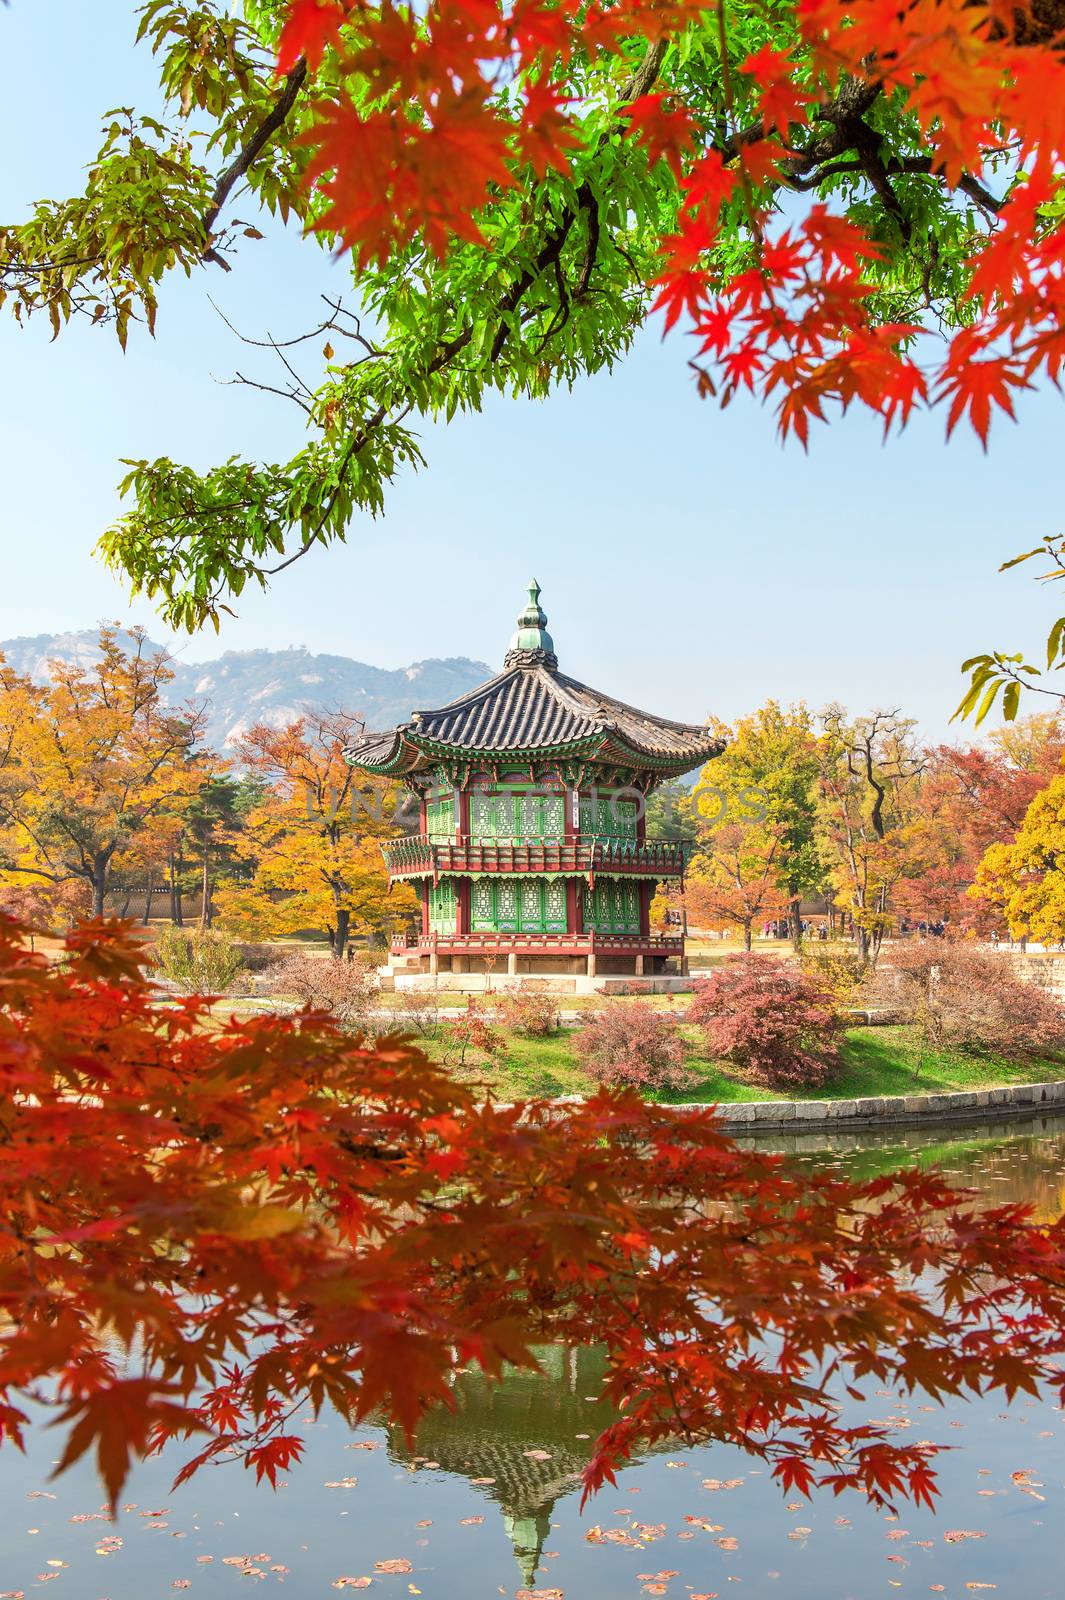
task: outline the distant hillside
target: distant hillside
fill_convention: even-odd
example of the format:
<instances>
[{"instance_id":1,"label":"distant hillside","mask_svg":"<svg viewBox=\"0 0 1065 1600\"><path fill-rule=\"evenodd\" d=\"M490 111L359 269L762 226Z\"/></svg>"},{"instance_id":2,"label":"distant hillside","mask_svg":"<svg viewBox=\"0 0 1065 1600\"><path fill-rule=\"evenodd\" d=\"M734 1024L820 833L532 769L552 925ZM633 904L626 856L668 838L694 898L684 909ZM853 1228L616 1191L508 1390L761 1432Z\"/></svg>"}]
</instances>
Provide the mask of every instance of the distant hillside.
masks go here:
<instances>
[{"instance_id":1,"label":"distant hillside","mask_svg":"<svg viewBox=\"0 0 1065 1600\"><path fill-rule=\"evenodd\" d=\"M178 656L174 661L175 678L168 698L177 705L189 701L207 707L206 743L219 750L229 746L256 721L282 727L307 710L351 713L364 719L369 729L384 729L406 719L413 709L428 709L446 703L492 676L493 668L467 658L427 659L401 669L385 670L338 655L316 655L302 649L229 651L216 660L196 664ZM49 634L0 641L0 651L15 670L38 681L46 681L48 660L60 659L88 666L98 654L98 631L89 629L71 633Z\"/></svg>"}]
</instances>

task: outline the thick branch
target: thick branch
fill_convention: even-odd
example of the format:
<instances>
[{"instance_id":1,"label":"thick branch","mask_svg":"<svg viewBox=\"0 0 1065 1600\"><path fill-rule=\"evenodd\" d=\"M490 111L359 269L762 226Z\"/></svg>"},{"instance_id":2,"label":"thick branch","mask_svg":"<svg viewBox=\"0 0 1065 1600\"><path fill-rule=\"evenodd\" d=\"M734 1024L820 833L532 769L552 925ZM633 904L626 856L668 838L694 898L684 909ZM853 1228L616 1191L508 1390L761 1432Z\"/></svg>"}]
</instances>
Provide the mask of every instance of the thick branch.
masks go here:
<instances>
[{"instance_id":1,"label":"thick branch","mask_svg":"<svg viewBox=\"0 0 1065 1600\"><path fill-rule=\"evenodd\" d=\"M285 123L307 78L307 62L302 58L287 75L282 90L272 108L218 179L212 195L212 202L204 218L205 232L209 239L215 223L234 186L247 172L264 148ZM228 269L228 264L209 246L204 253L204 258Z\"/></svg>"}]
</instances>

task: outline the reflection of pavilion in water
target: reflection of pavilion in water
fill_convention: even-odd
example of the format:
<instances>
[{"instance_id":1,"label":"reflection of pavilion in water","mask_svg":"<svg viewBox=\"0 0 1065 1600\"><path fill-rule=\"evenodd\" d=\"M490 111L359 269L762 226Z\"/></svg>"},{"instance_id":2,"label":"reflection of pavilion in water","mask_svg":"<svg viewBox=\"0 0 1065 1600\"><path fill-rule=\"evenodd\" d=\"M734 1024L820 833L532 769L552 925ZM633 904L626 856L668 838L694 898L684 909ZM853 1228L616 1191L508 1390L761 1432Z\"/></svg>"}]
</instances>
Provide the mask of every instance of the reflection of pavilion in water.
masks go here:
<instances>
[{"instance_id":1,"label":"reflection of pavilion in water","mask_svg":"<svg viewBox=\"0 0 1065 1600\"><path fill-rule=\"evenodd\" d=\"M477 1368L459 1375L455 1384L456 1410L436 1409L421 1421L412 1452L407 1451L401 1430L389 1430L389 1451L392 1458L406 1465L414 1457L441 1470L466 1477L499 1506L525 1585L533 1585L550 1528L555 1502L580 1488L580 1474L589 1458L593 1440L617 1416L612 1408L597 1399L606 1365L600 1350L553 1347L537 1351L542 1373L508 1370L501 1383L491 1385ZM543 1452L549 1459L539 1459L529 1452Z\"/></svg>"}]
</instances>

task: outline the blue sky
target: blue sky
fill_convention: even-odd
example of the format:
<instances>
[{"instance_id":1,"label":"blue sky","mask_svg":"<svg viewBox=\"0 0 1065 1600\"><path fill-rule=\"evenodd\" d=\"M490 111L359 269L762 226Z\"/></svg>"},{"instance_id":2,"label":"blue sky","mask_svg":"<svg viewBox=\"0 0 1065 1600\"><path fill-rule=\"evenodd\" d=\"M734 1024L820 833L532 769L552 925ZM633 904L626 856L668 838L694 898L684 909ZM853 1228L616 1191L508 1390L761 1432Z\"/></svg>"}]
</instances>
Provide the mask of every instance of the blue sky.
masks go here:
<instances>
[{"instance_id":1,"label":"blue sky","mask_svg":"<svg viewBox=\"0 0 1065 1600\"><path fill-rule=\"evenodd\" d=\"M961 691L960 660L984 648L1038 648L1055 605L1024 570L998 576L999 562L1055 530L1065 411L1056 393L1021 397L1019 426L995 424L987 457L969 436L944 445L944 415L934 412L885 445L872 422L850 416L814 434L809 454L777 442L770 413L740 402L723 413L693 395L683 336L648 332L623 366L540 403L491 399L484 414L422 431L427 468L396 483L383 519L353 524L347 546L309 556L264 594L246 594L220 632L172 641L191 660L242 647L302 645L393 668L425 655L466 655L499 662L530 576L536 574L564 668L609 691L675 717L738 716L771 696L819 705L838 699L856 711L897 704L939 738ZM247 358L208 300L248 333L290 336L314 323L320 294L347 288L348 270L290 232L244 249L231 275L210 268L164 287L157 339L135 330L124 358L110 332L72 326L53 344L43 319L21 332L7 315L0 322L4 552L0 637L82 627L110 617L143 622L157 639L167 637L144 600L134 602L91 552L115 509L120 457L165 454L203 467L231 453L284 461L303 441L295 409L222 382ZM148 102L154 79L150 56L132 48L132 5L16 0L0 11L0 57L11 66L0 103L0 218L16 221L35 197L73 192L96 145L99 113L114 105Z\"/></svg>"}]
</instances>

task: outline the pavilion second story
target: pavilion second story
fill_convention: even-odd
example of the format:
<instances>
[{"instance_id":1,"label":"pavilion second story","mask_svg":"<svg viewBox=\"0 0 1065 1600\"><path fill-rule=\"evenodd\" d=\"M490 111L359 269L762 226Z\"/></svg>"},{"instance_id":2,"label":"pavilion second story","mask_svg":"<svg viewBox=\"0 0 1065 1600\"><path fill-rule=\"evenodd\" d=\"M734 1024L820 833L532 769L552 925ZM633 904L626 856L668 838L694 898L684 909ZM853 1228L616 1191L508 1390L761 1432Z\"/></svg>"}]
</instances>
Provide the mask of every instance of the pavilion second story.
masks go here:
<instances>
[{"instance_id":1,"label":"pavilion second story","mask_svg":"<svg viewBox=\"0 0 1065 1600\"><path fill-rule=\"evenodd\" d=\"M429 790L424 797L421 832L388 843L383 850L390 875L398 879L469 874L539 873L592 875L599 871L630 877L673 879L683 875L686 848L680 840L646 839L644 793L636 784L584 790L569 787L552 768L532 781L515 773L495 778L486 773L476 773L467 789Z\"/></svg>"}]
</instances>

